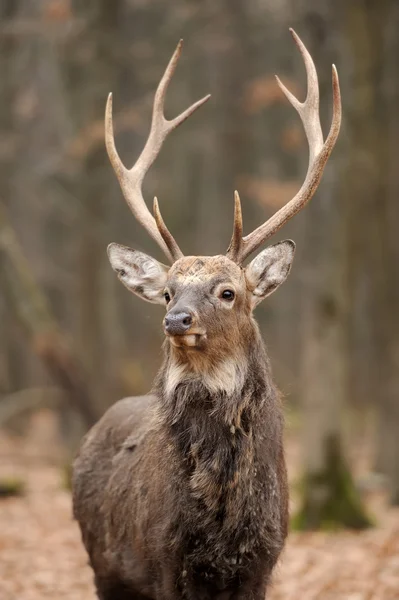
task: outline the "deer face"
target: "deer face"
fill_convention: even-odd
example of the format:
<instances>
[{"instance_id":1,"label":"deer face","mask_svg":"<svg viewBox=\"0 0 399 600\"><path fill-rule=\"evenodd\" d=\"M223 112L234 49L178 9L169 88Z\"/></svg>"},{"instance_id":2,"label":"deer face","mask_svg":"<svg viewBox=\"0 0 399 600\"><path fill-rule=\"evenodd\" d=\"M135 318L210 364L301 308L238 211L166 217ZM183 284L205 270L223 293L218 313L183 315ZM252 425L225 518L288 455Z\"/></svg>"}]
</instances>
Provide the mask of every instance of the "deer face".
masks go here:
<instances>
[{"instance_id":1,"label":"deer face","mask_svg":"<svg viewBox=\"0 0 399 600\"><path fill-rule=\"evenodd\" d=\"M117 244L111 244L107 250L111 264L122 283L132 292L147 301L164 305L167 309L163 324L165 334L173 346L184 351L207 351L226 353L231 353L231 346L237 344L250 324L252 310L261 300L275 291L288 276L294 255L295 246L292 241L288 240L269 247L263 251L245 268L223 255L211 257L193 256L179 258L171 267L167 267L149 256Z\"/></svg>"}]
</instances>

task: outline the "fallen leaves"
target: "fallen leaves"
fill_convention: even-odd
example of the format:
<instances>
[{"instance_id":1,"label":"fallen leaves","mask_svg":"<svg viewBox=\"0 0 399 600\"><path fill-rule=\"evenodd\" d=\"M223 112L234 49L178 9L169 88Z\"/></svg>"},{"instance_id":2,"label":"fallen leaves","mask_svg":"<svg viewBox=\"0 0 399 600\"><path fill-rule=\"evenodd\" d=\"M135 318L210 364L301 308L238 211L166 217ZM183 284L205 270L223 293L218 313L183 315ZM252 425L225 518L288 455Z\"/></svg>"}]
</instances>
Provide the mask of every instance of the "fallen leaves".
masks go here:
<instances>
[{"instance_id":1,"label":"fallen leaves","mask_svg":"<svg viewBox=\"0 0 399 600\"><path fill-rule=\"evenodd\" d=\"M94 600L95 596L91 573L81 541L77 524L72 519L70 493L62 487L62 473L60 467L51 462L57 455L53 447L54 436L49 432L47 437L42 433L40 442L36 436L23 444L0 435L0 476L23 478L26 484L26 496L0 500L0 600ZM369 498L371 512L375 515L377 526L362 533L347 532L329 533L291 533L286 548L276 572L268 600L388 600L399 599L399 511L386 506L382 494Z\"/></svg>"}]
</instances>

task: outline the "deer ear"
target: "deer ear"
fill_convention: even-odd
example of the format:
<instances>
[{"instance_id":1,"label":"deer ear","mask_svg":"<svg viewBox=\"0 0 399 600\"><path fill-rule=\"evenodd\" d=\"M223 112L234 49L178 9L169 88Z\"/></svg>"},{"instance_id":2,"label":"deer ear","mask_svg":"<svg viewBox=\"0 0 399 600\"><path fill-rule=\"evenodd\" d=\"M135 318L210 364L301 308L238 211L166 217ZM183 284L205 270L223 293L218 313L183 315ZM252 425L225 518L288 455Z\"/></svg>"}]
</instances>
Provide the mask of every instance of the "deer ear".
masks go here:
<instances>
[{"instance_id":1,"label":"deer ear","mask_svg":"<svg viewBox=\"0 0 399 600\"><path fill-rule=\"evenodd\" d=\"M253 302L254 307L267 296L274 292L286 279L290 271L295 251L295 243L291 240L286 240L267 248L254 258L245 270L246 279L248 288L252 294Z\"/></svg>"},{"instance_id":2,"label":"deer ear","mask_svg":"<svg viewBox=\"0 0 399 600\"><path fill-rule=\"evenodd\" d=\"M169 268L151 257L139 251L135 251L128 247L114 243L108 246L107 251L110 262L113 269L117 274L119 279L129 290L145 300L154 303L165 304L163 293Z\"/></svg>"}]
</instances>

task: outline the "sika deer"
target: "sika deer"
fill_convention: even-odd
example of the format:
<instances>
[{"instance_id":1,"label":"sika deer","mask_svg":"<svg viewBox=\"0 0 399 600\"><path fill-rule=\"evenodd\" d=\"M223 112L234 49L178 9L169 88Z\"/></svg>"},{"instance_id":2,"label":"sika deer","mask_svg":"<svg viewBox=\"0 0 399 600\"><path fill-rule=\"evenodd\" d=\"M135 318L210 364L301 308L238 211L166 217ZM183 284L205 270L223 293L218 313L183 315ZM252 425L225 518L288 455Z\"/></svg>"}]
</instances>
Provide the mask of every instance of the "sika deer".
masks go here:
<instances>
[{"instance_id":1,"label":"sika deer","mask_svg":"<svg viewBox=\"0 0 399 600\"><path fill-rule=\"evenodd\" d=\"M283 418L279 396L272 380L268 358L252 313L255 306L287 279L296 247L290 239L266 248L244 268L243 261L305 205L315 193L325 165L337 139L341 117L340 93L337 72L333 66L333 117L329 135L324 143L318 114L319 96L317 76L313 61L299 37L291 31L306 65L308 88L306 102L301 103L277 80L279 85L302 119L311 151L306 179L295 197L255 231L243 238L240 199L235 193L234 232L226 256L184 256L163 221L155 199L153 217L145 206L141 190L143 178L157 155L166 136L209 98L205 97L170 122L163 115L164 97L181 51L180 43L156 91L150 135L141 156L130 171L119 160L113 139L111 95L106 108L106 146L127 202L135 215L172 262L170 268L142 253L114 243L107 248L110 262L123 284L140 298L166 306L164 362L154 384L153 395L124 399L112 406L86 436L74 466L73 487L74 515L78 519L94 573L98 596L103 600L152 599L156 600L263 599L272 573L287 536L288 495L283 446Z\"/></svg>"}]
</instances>

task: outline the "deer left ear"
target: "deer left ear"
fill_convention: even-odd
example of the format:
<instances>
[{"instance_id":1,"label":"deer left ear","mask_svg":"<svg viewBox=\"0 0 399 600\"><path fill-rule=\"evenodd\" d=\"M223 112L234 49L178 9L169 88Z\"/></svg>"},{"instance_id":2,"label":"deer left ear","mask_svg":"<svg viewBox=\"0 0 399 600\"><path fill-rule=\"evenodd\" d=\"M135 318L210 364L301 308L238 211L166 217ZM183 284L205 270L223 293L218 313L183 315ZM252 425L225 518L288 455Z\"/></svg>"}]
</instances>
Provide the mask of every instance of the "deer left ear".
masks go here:
<instances>
[{"instance_id":1,"label":"deer left ear","mask_svg":"<svg viewBox=\"0 0 399 600\"><path fill-rule=\"evenodd\" d=\"M291 240L286 240L267 248L252 260L245 270L246 279L248 288L252 294L253 306L256 306L259 302L272 293L285 281L290 271L294 256L295 250L295 243Z\"/></svg>"}]
</instances>

